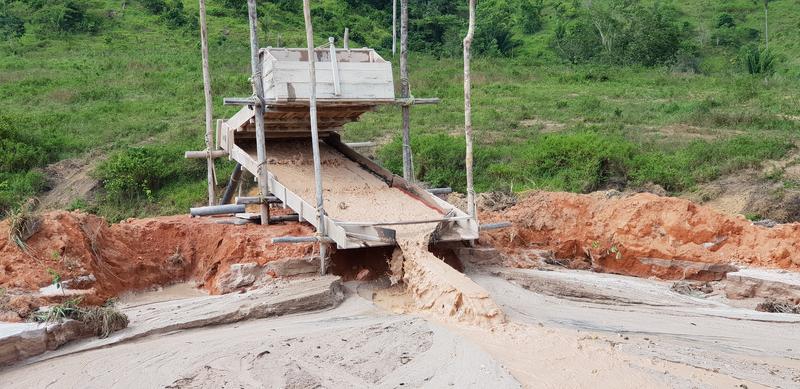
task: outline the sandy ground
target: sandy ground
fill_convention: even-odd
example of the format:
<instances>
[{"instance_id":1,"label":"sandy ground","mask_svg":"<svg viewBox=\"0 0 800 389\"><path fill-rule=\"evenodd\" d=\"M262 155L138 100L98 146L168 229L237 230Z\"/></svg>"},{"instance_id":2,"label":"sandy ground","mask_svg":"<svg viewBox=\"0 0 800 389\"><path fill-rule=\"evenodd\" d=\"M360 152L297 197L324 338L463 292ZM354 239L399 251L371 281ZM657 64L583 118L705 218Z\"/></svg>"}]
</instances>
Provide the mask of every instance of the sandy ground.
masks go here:
<instances>
[{"instance_id":1,"label":"sandy ground","mask_svg":"<svg viewBox=\"0 0 800 389\"><path fill-rule=\"evenodd\" d=\"M346 300L336 309L156 335L110 347L75 353L0 371L0 380L9 388L50 387L162 387L185 388L256 387L515 387L558 388L585 387L640 388L797 387L800 383L800 333L794 330L800 325L797 315L769 314L731 307L717 299L701 299L670 292L669 283L589 272L549 272L503 268L469 272L471 278L488 291L508 315L508 322L488 328L443 320L429 311L414 312L412 296L396 293L390 296L370 283L349 283ZM528 281L557 287L538 293L525 288ZM595 292L585 297L568 291L590 288Z\"/></svg>"},{"instance_id":2,"label":"sandy ground","mask_svg":"<svg viewBox=\"0 0 800 389\"><path fill-rule=\"evenodd\" d=\"M0 373L4 388L58 387L79 388L135 387L140 388L203 388L278 387L297 388L320 387L338 388L381 387L518 387L516 380L484 351L445 328L420 317L391 314L381 310L351 291L344 303L332 310L159 335L111 347L73 354L29 365L15 367Z\"/></svg>"}]
</instances>

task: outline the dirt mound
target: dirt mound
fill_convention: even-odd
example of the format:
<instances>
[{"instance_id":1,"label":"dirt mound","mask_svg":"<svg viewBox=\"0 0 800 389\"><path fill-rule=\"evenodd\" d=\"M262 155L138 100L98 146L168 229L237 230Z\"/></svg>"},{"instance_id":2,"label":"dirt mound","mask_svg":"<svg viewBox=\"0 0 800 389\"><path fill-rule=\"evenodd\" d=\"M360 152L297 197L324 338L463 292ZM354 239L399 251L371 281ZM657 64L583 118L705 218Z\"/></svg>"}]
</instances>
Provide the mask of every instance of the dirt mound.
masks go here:
<instances>
[{"instance_id":1,"label":"dirt mound","mask_svg":"<svg viewBox=\"0 0 800 389\"><path fill-rule=\"evenodd\" d=\"M726 266L730 263L800 270L800 224L786 224L768 228L754 225L743 217L724 214L683 199L662 197L646 193L623 196L608 196L603 192L586 195L564 193L534 192L519 201L517 205L503 212L482 214L482 222L506 220L515 224L512 228L492 232L484 235L482 242L495 245L513 261L533 249L551 250L557 258L570 259L571 267L588 266L597 271L643 276L655 276L666 279L692 279L705 280L718 279L732 269ZM530 266L530 261L520 261L517 266Z\"/></svg>"},{"instance_id":2,"label":"dirt mound","mask_svg":"<svg viewBox=\"0 0 800 389\"><path fill-rule=\"evenodd\" d=\"M121 293L191 279L201 281L204 287L214 293L218 292L217 275L225 274L232 264L250 262L262 265L268 262L288 258L302 258L312 253L312 244L271 244L271 237L290 235L312 235L312 229L304 224L295 223L265 227L258 225L238 226L214 223L212 219L193 219L186 216L175 216L133 220L111 225L102 218L79 212L52 212L42 216L39 230L27 240L27 252L5 239L0 239L0 287L5 290L7 301L0 310L12 311L21 317L27 316L32 308L48 301L56 301L70 296L55 288L55 293L31 293L58 281L72 291L79 290L84 302L98 304ZM8 233L8 221L0 222L0 236L5 237Z\"/></svg>"}]
</instances>

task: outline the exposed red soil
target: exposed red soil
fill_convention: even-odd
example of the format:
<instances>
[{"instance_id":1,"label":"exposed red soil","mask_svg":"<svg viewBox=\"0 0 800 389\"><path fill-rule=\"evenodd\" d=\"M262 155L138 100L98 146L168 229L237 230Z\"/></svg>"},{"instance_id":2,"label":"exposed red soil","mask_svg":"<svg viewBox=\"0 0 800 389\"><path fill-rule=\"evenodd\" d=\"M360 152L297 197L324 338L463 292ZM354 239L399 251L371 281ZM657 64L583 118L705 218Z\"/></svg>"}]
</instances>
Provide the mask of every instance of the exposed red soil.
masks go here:
<instances>
[{"instance_id":1,"label":"exposed red soil","mask_svg":"<svg viewBox=\"0 0 800 389\"><path fill-rule=\"evenodd\" d=\"M312 235L314 229L300 222L266 226L216 224L213 219L176 216L132 220L110 225L101 217L78 212L52 212L42 215L39 230L26 241L30 248L27 253L8 241L8 221L0 224L0 287L7 289L6 306L23 318L33 306L41 305L45 299L33 297L29 294L16 296L13 291L35 291L52 283L51 269L61 276L63 282L92 274L96 280L76 287L80 289L94 289L82 301L91 304L97 304L122 293L190 279L201 281L204 287L213 293L217 293L216 276L225 272L234 263L256 262L260 265L270 261L286 258L299 258L312 254L312 244L271 244L271 237L291 235Z\"/></svg>"},{"instance_id":2,"label":"exposed red soil","mask_svg":"<svg viewBox=\"0 0 800 389\"><path fill-rule=\"evenodd\" d=\"M587 195L546 192L533 192L521 199L517 205L504 211L482 215L482 222L506 220L513 223L513 227L484 234L481 242L493 245L499 249L517 266L531 265L522 261L514 262L520 255L532 249L551 250L557 259L570 259L570 267L590 267L598 271L618 273L645 277L654 276L666 279L705 278L702 274L687 274L686 263L723 264L729 263L756 266L800 270L800 223L785 224L770 228L756 226L741 216L728 215L683 199L659 196L647 193L624 195L600 192ZM670 261L678 264L674 267L652 266L654 261L662 264Z\"/></svg>"}]
</instances>

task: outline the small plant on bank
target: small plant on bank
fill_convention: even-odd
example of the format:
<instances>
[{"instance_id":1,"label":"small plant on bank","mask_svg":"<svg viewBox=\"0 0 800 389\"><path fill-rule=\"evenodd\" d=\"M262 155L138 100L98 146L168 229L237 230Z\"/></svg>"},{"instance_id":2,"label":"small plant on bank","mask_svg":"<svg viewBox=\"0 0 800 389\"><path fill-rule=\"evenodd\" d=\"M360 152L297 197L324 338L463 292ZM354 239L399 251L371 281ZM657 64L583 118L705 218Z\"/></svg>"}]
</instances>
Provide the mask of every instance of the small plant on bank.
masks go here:
<instances>
[{"instance_id":1,"label":"small plant on bank","mask_svg":"<svg viewBox=\"0 0 800 389\"><path fill-rule=\"evenodd\" d=\"M115 308L112 301L102 306L84 308L80 307L81 298L78 297L53 306L45 310L41 310L34 314L33 319L35 322L46 323L59 323L69 319L78 321L84 324L91 333L101 338L107 337L112 333L127 327L129 320L127 316Z\"/></svg>"},{"instance_id":2,"label":"small plant on bank","mask_svg":"<svg viewBox=\"0 0 800 389\"><path fill-rule=\"evenodd\" d=\"M39 200L33 198L22 204L17 210L13 210L8 214L9 226L9 241L25 252L28 252L28 246L26 242L38 229L40 221L35 212L35 208Z\"/></svg>"}]
</instances>

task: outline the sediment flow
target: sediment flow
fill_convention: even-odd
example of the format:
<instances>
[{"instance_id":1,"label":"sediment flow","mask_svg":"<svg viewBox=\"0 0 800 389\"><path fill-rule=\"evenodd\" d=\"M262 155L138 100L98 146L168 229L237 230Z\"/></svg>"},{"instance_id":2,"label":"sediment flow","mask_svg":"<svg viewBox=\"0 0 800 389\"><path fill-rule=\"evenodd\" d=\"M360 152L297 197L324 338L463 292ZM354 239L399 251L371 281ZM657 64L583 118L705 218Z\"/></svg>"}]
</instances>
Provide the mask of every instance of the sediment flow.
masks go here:
<instances>
[{"instance_id":1,"label":"sediment flow","mask_svg":"<svg viewBox=\"0 0 800 389\"><path fill-rule=\"evenodd\" d=\"M427 247L436 223L396 226L396 239L404 257L402 279L409 293L413 296L417 309L432 311L458 321L486 325L503 321L503 313L491 299L485 290L432 254ZM329 146L320 142L325 208L326 212L335 219L345 221L386 222L438 219L442 214L415 198L396 188L389 187L386 182ZM280 142L270 148L269 170L283 183L309 203L315 204L313 165L310 151L312 146L309 141Z\"/></svg>"}]
</instances>

